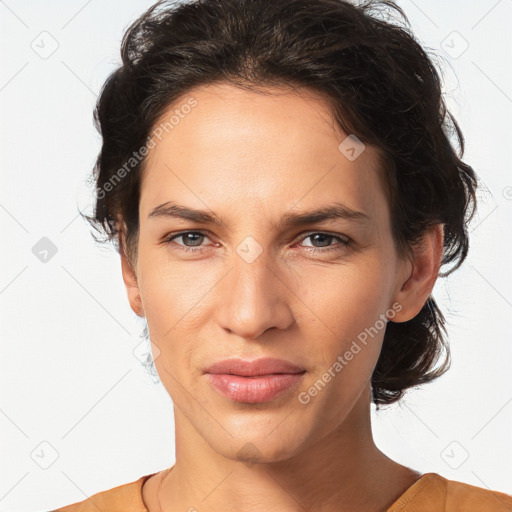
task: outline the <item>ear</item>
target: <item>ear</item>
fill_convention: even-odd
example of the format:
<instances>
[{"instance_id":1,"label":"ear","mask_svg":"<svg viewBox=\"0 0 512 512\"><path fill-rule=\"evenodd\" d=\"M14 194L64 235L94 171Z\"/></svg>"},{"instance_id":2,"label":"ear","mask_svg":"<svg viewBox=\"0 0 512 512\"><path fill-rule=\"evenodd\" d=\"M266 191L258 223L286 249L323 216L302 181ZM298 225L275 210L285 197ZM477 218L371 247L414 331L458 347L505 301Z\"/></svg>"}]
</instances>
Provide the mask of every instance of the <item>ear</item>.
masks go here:
<instances>
[{"instance_id":1,"label":"ear","mask_svg":"<svg viewBox=\"0 0 512 512\"><path fill-rule=\"evenodd\" d=\"M437 279L443 254L444 230L444 224L436 224L427 231L419 245L413 248L413 254L411 260L404 266L405 272L401 279L401 287L395 295L395 299L402 307L390 321L399 322L404 322L412 319L420 312L429 297Z\"/></svg>"},{"instance_id":2,"label":"ear","mask_svg":"<svg viewBox=\"0 0 512 512\"><path fill-rule=\"evenodd\" d=\"M123 279L126 289L129 302L132 309L138 316L143 317L145 316L138 285L136 273L127 255L124 239L124 235L122 232L119 236L119 245Z\"/></svg>"}]
</instances>

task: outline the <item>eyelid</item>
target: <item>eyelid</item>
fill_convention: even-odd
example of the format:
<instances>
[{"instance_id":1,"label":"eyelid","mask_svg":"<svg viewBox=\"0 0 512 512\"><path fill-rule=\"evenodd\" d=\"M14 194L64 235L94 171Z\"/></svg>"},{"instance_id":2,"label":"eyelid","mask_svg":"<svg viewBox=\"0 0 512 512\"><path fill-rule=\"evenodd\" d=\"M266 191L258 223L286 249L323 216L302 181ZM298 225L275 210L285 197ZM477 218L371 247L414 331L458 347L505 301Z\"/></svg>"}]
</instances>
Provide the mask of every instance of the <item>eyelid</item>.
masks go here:
<instances>
[{"instance_id":1,"label":"eyelid","mask_svg":"<svg viewBox=\"0 0 512 512\"><path fill-rule=\"evenodd\" d=\"M338 242L338 244L320 247L304 246L307 250L313 252L326 252L335 250L339 250L339 244L343 247L352 245L352 241L350 237L342 234L319 230L313 230L300 233L297 243L306 239L315 234L319 234L335 238ZM193 230L189 229L167 234L163 237L161 243L166 244L170 244L175 243L174 240L184 235L192 233L201 235L207 238L212 238L207 230ZM205 246L187 246L182 244L176 243L179 248L186 251L199 252L205 250Z\"/></svg>"},{"instance_id":2,"label":"eyelid","mask_svg":"<svg viewBox=\"0 0 512 512\"><path fill-rule=\"evenodd\" d=\"M302 240L314 234L320 234L334 237L348 244L351 240L348 236L338 233L331 232L322 230L312 230L314 231L309 231L301 233L300 236L300 240Z\"/></svg>"},{"instance_id":3,"label":"eyelid","mask_svg":"<svg viewBox=\"0 0 512 512\"><path fill-rule=\"evenodd\" d=\"M190 229L181 231L169 233L163 236L160 243L167 244L174 243L174 239L178 238L183 235L190 234L188 233L198 234L211 239L211 236L208 231L202 230L195 230ZM187 246L180 244L175 244L181 247L192 248L196 247L199 249L203 248L203 246Z\"/></svg>"}]
</instances>

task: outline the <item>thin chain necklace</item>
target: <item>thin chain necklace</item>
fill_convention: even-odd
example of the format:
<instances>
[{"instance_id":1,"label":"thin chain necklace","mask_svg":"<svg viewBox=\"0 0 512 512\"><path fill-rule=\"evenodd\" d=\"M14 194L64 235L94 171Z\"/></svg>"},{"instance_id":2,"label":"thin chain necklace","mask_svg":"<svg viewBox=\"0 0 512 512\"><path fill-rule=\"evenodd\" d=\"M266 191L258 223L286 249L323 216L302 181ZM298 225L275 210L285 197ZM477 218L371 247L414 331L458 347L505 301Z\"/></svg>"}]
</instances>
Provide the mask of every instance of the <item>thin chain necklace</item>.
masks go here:
<instances>
[{"instance_id":1,"label":"thin chain necklace","mask_svg":"<svg viewBox=\"0 0 512 512\"><path fill-rule=\"evenodd\" d=\"M174 467L174 464L173 466L166 470L166 474L164 476L161 480L159 488L157 494L157 499L159 508L159 512L163 512L163 511L160 499L161 492L163 483L169 474L170 472Z\"/></svg>"}]
</instances>

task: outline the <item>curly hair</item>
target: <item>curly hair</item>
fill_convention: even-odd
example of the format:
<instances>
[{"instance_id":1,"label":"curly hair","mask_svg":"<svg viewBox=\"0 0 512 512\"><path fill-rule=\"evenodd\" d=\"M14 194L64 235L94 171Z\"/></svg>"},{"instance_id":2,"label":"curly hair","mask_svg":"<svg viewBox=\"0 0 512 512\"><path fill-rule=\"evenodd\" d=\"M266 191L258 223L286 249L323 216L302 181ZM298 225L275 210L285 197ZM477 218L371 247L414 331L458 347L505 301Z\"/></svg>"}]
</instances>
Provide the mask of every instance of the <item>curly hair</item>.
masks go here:
<instances>
[{"instance_id":1,"label":"curly hair","mask_svg":"<svg viewBox=\"0 0 512 512\"><path fill-rule=\"evenodd\" d=\"M121 46L122 65L111 74L103 85L94 113L95 125L102 137L102 146L93 171L96 187L94 215L86 218L104 238L93 237L100 242L111 241L119 252L121 243L131 261L136 261L139 225L138 212L141 178L146 159L134 158L148 142L156 124L168 107L198 86L226 82L250 90L281 86L318 92L328 101L336 121L343 130L380 149L390 207L393 239L401 256L409 255L428 229L439 222L445 225L442 265L453 264L451 268L438 276L445 277L459 267L467 256L469 244L467 227L476 210L477 176L471 167L463 162L464 138L456 121L447 109L443 98L440 75L429 56L411 33L409 21L403 11L391 0L368 0L358 5L342 0L194 0L175 2L162 0L152 6L127 28ZM450 355L444 317L431 294L420 311L411 321L388 322L379 359L372 375L372 400L377 406L398 401L407 389L435 379L450 367Z\"/></svg>"}]
</instances>

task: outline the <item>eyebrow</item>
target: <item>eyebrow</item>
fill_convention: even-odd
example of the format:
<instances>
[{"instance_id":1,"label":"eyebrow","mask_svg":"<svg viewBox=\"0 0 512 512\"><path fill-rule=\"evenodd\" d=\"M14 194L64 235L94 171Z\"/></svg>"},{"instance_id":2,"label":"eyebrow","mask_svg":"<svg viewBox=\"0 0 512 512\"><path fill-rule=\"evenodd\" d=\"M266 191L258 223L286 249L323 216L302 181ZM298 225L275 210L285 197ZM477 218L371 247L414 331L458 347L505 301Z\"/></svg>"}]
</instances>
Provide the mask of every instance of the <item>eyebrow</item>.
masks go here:
<instances>
[{"instance_id":1,"label":"eyebrow","mask_svg":"<svg viewBox=\"0 0 512 512\"><path fill-rule=\"evenodd\" d=\"M326 220L343 219L355 222L360 222L364 223L371 220L369 216L363 212L355 210L341 203L333 203L321 208L309 211L298 213L287 213L282 216L280 223L281 226L299 226L309 224L318 223ZM212 212L194 209L169 201L158 206L151 210L148 215L148 219L158 217L176 218L202 224L210 224L218 226L222 224L222 220Z\"/></svg>"}]
</instances>

